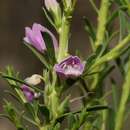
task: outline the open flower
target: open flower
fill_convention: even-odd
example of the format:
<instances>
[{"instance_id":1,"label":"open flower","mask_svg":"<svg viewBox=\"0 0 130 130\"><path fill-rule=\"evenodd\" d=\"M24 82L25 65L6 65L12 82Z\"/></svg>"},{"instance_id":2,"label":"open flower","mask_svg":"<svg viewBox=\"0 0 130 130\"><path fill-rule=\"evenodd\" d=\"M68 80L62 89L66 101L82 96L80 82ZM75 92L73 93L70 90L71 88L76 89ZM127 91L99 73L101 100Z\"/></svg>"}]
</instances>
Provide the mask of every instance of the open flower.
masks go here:
<instances>
[{"instance_id":1,"label":"open flower","mask_svg":"<svg viewBox=\"0 0 130 130\"><path fill-rule=\"evenodd\" d=\"M82 72L83 74L85 64L82 62L81 61L79 57L75 56L71 56L69 57L61 62L61 63L55 65L54 68L57 73L58 74L63 77L67 78L71 77L72 78L78 77L78 76L82 75Z\"/></svg>"},{"instance_id":2,"label":"open flower","mask_svg":"<svg viewBox=\"0 0 130 130\"><path fill-rule=\"evenodd\" d=\"M30 27L26 27L25 30L25 35L24 40L25 42L30 44L35 47L35 48L41 52L44 52L46 49L45 41L44 40L44 36L42 36L42 31L44 34L44 32L48 33L51 37L53 42L53 44L55 51L57 50L58 46L57 41L54 35L46 28L39 24L35 23L34 23L32 27L32 30Z\"/></svg>"}]
</instances>

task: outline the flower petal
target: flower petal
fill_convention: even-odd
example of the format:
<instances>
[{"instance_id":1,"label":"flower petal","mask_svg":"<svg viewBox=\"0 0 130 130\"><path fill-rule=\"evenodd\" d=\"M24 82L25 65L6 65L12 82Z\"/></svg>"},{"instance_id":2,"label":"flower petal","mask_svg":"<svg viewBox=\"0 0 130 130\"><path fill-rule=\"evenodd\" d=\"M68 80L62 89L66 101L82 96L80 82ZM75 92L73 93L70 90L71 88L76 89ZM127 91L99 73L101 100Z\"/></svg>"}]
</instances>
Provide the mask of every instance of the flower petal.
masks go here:
<instances>
[{"instance_id":1,"label":"flower petal","mask_svg":"<svg viewBox=\"0 0 130 130\"><path fill-rule=\"evenodd\" d=\"M55 65L54 68L57 73L61 76L67 78L71 77L72 78L77 77L81 75L82 75L82 72L83 74L85 64L81 62L80 58L76 56L71 56L67 58L60 63Z\"/></svg>"}]
</instances>

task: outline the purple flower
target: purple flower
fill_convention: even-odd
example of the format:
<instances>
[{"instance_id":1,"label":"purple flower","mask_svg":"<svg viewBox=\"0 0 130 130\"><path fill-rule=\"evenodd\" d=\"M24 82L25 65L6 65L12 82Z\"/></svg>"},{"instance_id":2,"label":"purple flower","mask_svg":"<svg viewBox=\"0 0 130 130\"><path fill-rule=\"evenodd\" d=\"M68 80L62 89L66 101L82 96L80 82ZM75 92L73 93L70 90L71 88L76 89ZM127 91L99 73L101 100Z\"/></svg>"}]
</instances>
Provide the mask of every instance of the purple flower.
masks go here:
<instances>
[{"instance_id":1,"label":"purple flower","mask_svg":"<svg viewBox=\"0 0 130 130\"><path fill-rule=\"evenodd\" d=\"M21 88L27 100L30 102L34 99L34 92L26 85L22 85Z\"/></svg>"},{"instance_id":2,"label":"purple flower","mask_svg":"<svg viewBox=\"0 0 130 130\"><path fill-rule=\"evenodd\" d=\"M22 85L21 88L21 89L25 96L28 102L29 100L29 102L33 101L34 98L37 98L37 95L39 95L32 90L26 85Z\"/></svg>"},{"instance_id":3,"label":"purple flower","mask_svg":"<svg viewBox=\"0 0 130 130\"><path fill-rule=\"evenodd\" d=\"M79 57L75 56L71 56L69 57L61 62L61 63L55 65L54 68L57 73L58 74L63 77L67 78L71 77L72 78L78 77L78 76L82 75L82 72L83 74L85 64L82 62L81 61Z\"/></svg>"},{"instance_id":4,"label":"purple flower","mask_svg":"<svg viewBox=\"0 0 130 130\"><path fill-rule=\"evenodd\" d=\"M34 23L32 27L32 30L30 27L26 27L25 30L25 34L26 36L24 37L24 41L30 44L35 47L35 48L41 52L44 52L46 49L46 47L44 39L42 35L42 32L46 32L47 33L51 36L55 50L56 51L58 47L57 41L54 35L46 28L39 24L35 23Z\"/></svg>"}]
</instances>

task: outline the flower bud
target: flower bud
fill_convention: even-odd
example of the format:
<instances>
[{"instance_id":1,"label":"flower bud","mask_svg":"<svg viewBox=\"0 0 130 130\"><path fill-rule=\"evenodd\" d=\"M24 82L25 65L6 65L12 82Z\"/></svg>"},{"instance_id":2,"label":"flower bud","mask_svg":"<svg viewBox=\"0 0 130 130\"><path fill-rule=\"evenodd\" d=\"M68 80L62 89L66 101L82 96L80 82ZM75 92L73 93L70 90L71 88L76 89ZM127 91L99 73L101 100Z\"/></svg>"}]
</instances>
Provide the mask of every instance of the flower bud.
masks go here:
<instances>
[{"instance_id":1,"label":"flower bud","mask_svg":"<svg viewBox=\"0 0 130 130\"><path fill-rule=\"evenodd\" d=\"M31 85L37 85L41 82L41 78L43 77L39 76L41 75L36 74L32 75L32 76L25 79L25 82Z\"/></svg>"},{"instance_id":2,"label":"flower bud","mask_svg":"<svg viewBox=\"0 0 130 130\"><path fill-rule=\"evenodd\" d=\"M61 9L59 3L55 0L45 0L45 5L46 9L50 12L53 18L55 24L57 28L60 28L62 20Z\"/></svg>"},{"instance_id":3,"label":"flower bud","mask_svg":"<svg viewBox=\"0 0 130 130\"><path fill-rule=\"evenodd\" d=\"M66 13L70 15L72 13L76 3L76 0L63 0L64 9Z\"/></svg>"},{"instance_id":4,"label":"flower bud","mask_svg":"<svg viewBox=\"0 0 130 130\"><path fill-rule=\"evenodd\" d=\"M55 0L45 0L45 5L48 10L51 10L55 12L57 9L58 7L59 9L59 5L58 2Z\"/></svg>"}]
</instances>

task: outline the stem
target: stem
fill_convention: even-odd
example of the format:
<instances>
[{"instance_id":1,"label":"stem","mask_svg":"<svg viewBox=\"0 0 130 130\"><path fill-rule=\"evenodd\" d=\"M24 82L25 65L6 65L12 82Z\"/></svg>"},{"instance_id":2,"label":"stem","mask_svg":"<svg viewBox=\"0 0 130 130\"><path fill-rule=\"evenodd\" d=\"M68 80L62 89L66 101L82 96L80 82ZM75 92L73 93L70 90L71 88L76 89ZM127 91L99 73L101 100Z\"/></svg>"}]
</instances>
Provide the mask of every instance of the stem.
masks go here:
<instances>
[{"instance_id":1,"label":"stem","mask_svg":"<svg viewBox=\"0 0 130 130\"><path fill-rule=\"evenodd\" d=\"M125 46L129 43L130 39L130 34L125 38L119 43L118 43L116 47L111 50L111 51L104 55L105 56L100 57L100 59L97 59L97 63L96 61L95 64L94 63L90 69L90 71L94 69L94 71L98 71L102 68L100 67L104 67L101 65L109 61L118 57L123 53L124 49ZM97 85L99 77L99 74L98 74L94 76L94 78L93 82L91 86L91 89L95 89Z\"/></svg>"},{"instance_id":2,"label":"stem","mask_svg":"<svg viewBox=\"0 0 130 130\"><path fill-rule=\"evenodd\" d=\"M129 35L125 38L119 43L118 44L116 47L106 54L99 59L98 59L97 63L96 61L94 65L93 63L93 67L92 65L91 69L95 68L95 67L100 65L104 63L109 61L118 57L122 54L123 51L125 46L129 43L130 39L130 35Z\"/></svg>"},{"instance_id":3,"label":"stem","mask_svg":"<svg viewBox=\"0 0 130 130\"><path fill-rule=\"evenodd\" d=\"M103 109L102 116L102 121L101 130L106 130L106 126L107 120L108 111L104 110ZM104 99L103 104L103 105L107 105L106 101Z\"/></svg>"},{"instance_id":4,"label":"stem","mask_svg":"<svg viewBox=\"0 0 130 130\"><path fill-rule=\"evenodd\" d=\"M48 130L48 128L46 127L39 127L39 130Z\"/></svg>"},{"instance_id":5,"label":"stem","mask_svg":"<svg viewBox=\"0 0 130 130\"><path fill-rule=\"evenodd\" d=\"M70 24L66 17L64 15L62 19L62 24L61 28L59 32L59 51L58 58L58 62L62 60L67 54L68 50L68 44L69 34L70 28Z\"/></svg>"},{"instance_id":6,"label":"stem","mask_svg":"<svg viewBox=\"0 0 130 130\"><path fill-rule=\"evenodd\" d=\"M42 127L40 128L38 129L40 130L44 130L46 129Z\"/></svg>"},{"instance_id":7,"label":"stem","mask_svg":"<svg viewBox=\"0 0 130 130\"><path fill-rule=\"evenodd\" d=\"M125 82L123 86L122 94L121 99L119 106L119 109L118 109L115 121L116 125L115 123L115 130L122 130L124 121L125 114L125 110L127 103L128 98L130 93L130 62L129 60L127 74L126 75Z\"/></svg>"},{"instance_id":8,"label":"stem","mask_svg":"<svg viewBox=\"0 0 130 130\"><path fill-rule=\"evenodd\" d=\"M108 2L111 0L102 0L101 2L101 6L99 11L98 22L97 37L96 35L95 49L99 48L97 47L100 46L102 43L103 45L103 42L105 34L106 25L108 16L109 7L110 3Z\"/></svg>"},{"instance_id":9,"label":"stem","mask_svg":"<svg viewBox=\"0 0 130 130\"><path fill-rule=\"evenodd\" d=\"M109 5L110 5L109 0L102 0L101 3L100 10L98 12L98 25L96 39L94 50L95 52L97 48L102 44L103 44L103 42L105 35L106 26L108 17ZM94 77L91 87L93 89L95 89L98 83L99 79L99 74L96 74ZM97 67L95 71L96 71L100 70L102 66L101 67Z\"/></svg>"}]
</instances>

